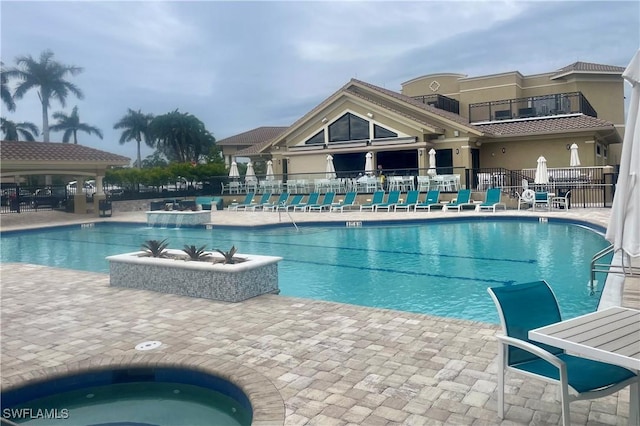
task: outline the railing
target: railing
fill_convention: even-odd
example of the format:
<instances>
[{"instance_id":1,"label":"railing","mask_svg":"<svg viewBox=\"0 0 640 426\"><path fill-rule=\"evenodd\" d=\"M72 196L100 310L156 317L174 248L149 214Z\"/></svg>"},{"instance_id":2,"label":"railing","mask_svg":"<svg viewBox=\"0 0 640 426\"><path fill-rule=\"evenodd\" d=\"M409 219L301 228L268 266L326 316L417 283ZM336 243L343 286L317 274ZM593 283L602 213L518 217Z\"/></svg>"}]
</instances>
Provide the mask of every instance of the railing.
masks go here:
<instances>
[{"instance_id":1,"label":"railing","mask_svg":"<svg viewBox=\"0 0 640 426\"><path fill-rule=\"evenodd\" d=\"M584 95L580 92L564 93L502 100L487 102L469 104L469 120L471 123L521 119L579 113L597 118L597 113Z\"/></svg>"},{"instance_id":2,"label":"railing","mask_svg":"<svg viewBox=\"0 0 640 426\"><path fill-rule=\"evenodd\" d=\"M412 97L413 99L423 103L437 108L443 110L459 114L459 101L455 99L442 95L437 94L428 95L416 96Z\"/></svg>"},{"instance_id":3,"label":"railing","mask_svg":"<svg viewBox=\"0 0 640 426\"><path fill-rule=\"evenodd\" d=\"M603 273L607 274L612 273L627 275L640 275L640 267L634 266L631 265L631 260L623 252L620 256L621 265L615 265L610 262L609 264L605 263L597 263L605 257L614 253L614 246L610 245L594 255L591 261L590 268L591 273L589 285L593 294L596 290L597 286L596 273Z\"/></svg>"}]
</instances>

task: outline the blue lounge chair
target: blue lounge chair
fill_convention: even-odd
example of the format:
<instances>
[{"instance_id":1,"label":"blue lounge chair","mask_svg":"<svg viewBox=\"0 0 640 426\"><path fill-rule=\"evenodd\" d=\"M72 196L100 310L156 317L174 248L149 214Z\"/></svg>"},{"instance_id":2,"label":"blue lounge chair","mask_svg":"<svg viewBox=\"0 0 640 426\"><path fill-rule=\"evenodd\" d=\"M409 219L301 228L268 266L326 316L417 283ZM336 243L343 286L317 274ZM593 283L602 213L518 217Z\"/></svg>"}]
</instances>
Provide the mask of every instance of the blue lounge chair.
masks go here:
<instances>
[{"instance_id":1,"label":"blue lounge chair","mask_svg":"<svg viewBox=\"0 0 640 426\"><path fill-rule=\"evenodd\" d=\"M330 211L334 201L335 196L335 192L325 192L323 200L321 203L311 204L306 205L306 211L317 211L321 212L324 210Z\"/></svg>"},{"instance_id":2,"label":"blue lounge chair","mask_svg":"<svg viewBox=\"0 0 640 426\"><path fill-rule=\"evenodd\" d=\"M443 210L447 211L450 210L456 210L461 213L463 207L467 206L471 206L475 207L475 204L471 202L470 198L471 196L471 190L467 189L459 189L456 199L452 203L446 204Z\"/></svg>"},{"instance_id":3,"label":"blue lounge chair","mask_svg":"<svg viewBox=\"0 0 640 426\"><path fill-rule=\"evenodd\" d=\"M356 207L359 207L355 204L357 197L357 192L355 191L350 191L345 194L345 196L344 201L338 206L334 206L333 210L336 211L344 212L344 208L349 209Z\"/></svg>"},{"instance_id":4,"label":"blue lounge chair","mask_svg":"<svg viewBox=\"0 0 640 426\"><path fill-rule=\"evenodd\" d=\"M394 211L397 211L399 209L405 209L408 213L413 207L415 210L415 207L418 202L420 192L417 190L411 190L407 192L407 197L405 201L401 203L397 203L394 207Z\"/></svg>"},{"instance_id":5,"label":"blue lounge chair","mask_svg":"<svg viewBox=\"0 0 640 426\"><path fill-rule=\"evenodd\" d=\"M494 213L497 207L501 206L502 208L506 210L506 204L501 202L501 188L491 188L486 191L485 202L481 204L476 205L476 211L489 210L493 210Z\"/></svg>"},{"instance_id":6,"label":"blue lounge chair","mask_svg":"<svg viewBox=\"0 0 640 426\"><path fill-rule=\"evenodd\" d=\"M306 202L302 202L297 205L293 205L293 210L294 212L299 210L301 211L305 211L307 205L312 205L317 204L320 196L320 192L314 192L310 193Z\"/></svg>"},{"instance_id":7,"label":"blue lounge chair","mask_svg":"<svg viewBox=\"0 0 640 426\"><path fill-rule=\"evenodd\" d=\"M638 376L627 369L606 363L569 355L564 350L530 340L528 334L530 330L556 323L561 321L559 306L551 288L545 281L488 288L488 291L496 305L502 326L503 335L497 335L500 346L498 360L498 416L504 418L504 375L506 371L522 374L559 385L562 402L562 413L563 425L570 426L570 415L569 402L576 400L598 398L618 391L631 384L639 386Z\"/></svg>"},{"instance_id":8,"label":"blue lounge chair","mask_svg":"<svg viewBox=\"0 0 640 426\"><path fill-rule=\"evenodd\" d=\"M414 209L416 211L419 209L427 209L430 213L431 207L436 207L442 209L443 205L439 201L439 197L440 191L436 189L437 190L429 190L427 194L424 202L417 203Z\"/></svg>"},{"instance_id":9,"label":"blue lounge chair","mask_svg":"<svg viewBox=\"0 0 640 426\"><path fill-rule=\"evenodd\" d=\"M281 193L278 199L273 203L268 203L262 206L263 211L275 211L277 207L279 207L285 205L289 197L289 193L288 192L285 192Z\"/></svg>"},{"instance_id":10,"label":"blue lounge chair","mask_svg":"<svg viewBox=\"0 0 640 426\"><path fill-rule=\"evenodd\" d=\"M301 203L304 196L303 194L297 194L292 197L291 201L288 202L282 205L280 205L276 207L276 211L289 211L289 208L293 210L294 206L298 205Z\"/></svg>"},{"instance_id":11,"label":"blue lounge chair","mask_svg":"<svg viewBox=\"0 0 640 426\"><path fill-rule=\"evenodd\" d=\"M262 209L263 206L269 203L269 199L271 198L271 192L266 192L261 195L261 196L260 200L256 203L252 203L245 207L245 210L250 210L254 211L257 209Z\"/></svg>"},{"instance_id":12,"label":"blue lounge chair","mask_svg":"<svg viewBox=\"0 0 640 426\"><path fill-rule=\"evenodd\" d=\"M398 202L399 204L399 199L402 191L397 190L393 190L388 193L386 202L376 204L374 207L374 211L378 211L381 209L389 211L392 207L393 209Z\"/></svg>"},{"instance_id":13,"label":"blue lounge chair","mask_svg":"<svg viewBox=\"0 0 640 426\"><path fill-rule=\"evenodd\" d=\"M362 204L360 207L360 211L369 210L374 211L376 205L382 203L384 200L385 191L379 190L374 192L373 196L372 201L366 204Z\"/></svg>"},{"instance_id":14,"label":"blue lounge chair","mask_svg":"<svg viewBox=\"0 0 640 426\"><path fill-rule=\"evenodd\" d=\"M255 195L254 191L253 192L247 193L243 202L239 204L232 204L229 206L229 210L243 210L247 207L245 206L251 205L253 199Z\"/></svg>"}]
</instances>

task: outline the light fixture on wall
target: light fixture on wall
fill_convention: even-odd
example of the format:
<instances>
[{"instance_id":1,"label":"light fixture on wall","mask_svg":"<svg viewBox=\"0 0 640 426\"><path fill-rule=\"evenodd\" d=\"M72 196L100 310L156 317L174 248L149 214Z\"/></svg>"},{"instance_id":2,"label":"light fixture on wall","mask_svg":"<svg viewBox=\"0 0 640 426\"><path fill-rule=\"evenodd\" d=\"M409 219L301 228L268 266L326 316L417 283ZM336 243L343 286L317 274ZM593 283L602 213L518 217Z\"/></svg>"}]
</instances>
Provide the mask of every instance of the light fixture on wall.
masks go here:
<instances>
[{"instance_id":1,"label":"light fixture on wall","mask_svg":"<svg viewBox=\"0 0 640 426\"><path fill-rule=\"evenodd\" d=\"M505 147L502 147L501 151L504 155L506 152L506 151Z\"/></svg>"},{"instance_id":2,"label":"light fixture on wall","mask_svg":"<svg viewBox=\"0 0 640 426\"><path fill-rule=\"evenodd\" d=\"M369 118L373 118L374 116L374 114L370 112L368 112L367 115Z\"/></svg>"},{"instance_id":3,"label":"light fixture on wall","mask_svg":"<svg viewBox=\"0 0 640 426\"><path fill-rule=\"evenodd\" d=\"M479 141L476 141L475 144L478 148L479 147L483 144Z\"/></svg>"},{"instance_id":4,"label":"light fixture on wall","mask_svg":"<svg viewBox=\"0 0 640 426\"><path fill-rule=\"evenodd\" d=\"M457 147L455 151L457 156L458 154L459 156L460 151L459 147L458 149Z\"/></svg>"},{"instance_id":5,"label":"light fixture on wall","mask_svg":"<svg viewBox=\"0 0 640 426\"><path fill-rule=\"evenodd\" d=\"M570 150L570 144L566 144L566 149L569 150Z\"/></svg>"},{"instance_id":6,"label":"light fixture on wall","mask_svg":"<svg viewBox=\"0 0 640 426\"><path fill-rule=\"evenodd\" d=\"M325 123L329 120L325 117L321 120L323 124L324 123Z\"/></svg>"}]
</instances>

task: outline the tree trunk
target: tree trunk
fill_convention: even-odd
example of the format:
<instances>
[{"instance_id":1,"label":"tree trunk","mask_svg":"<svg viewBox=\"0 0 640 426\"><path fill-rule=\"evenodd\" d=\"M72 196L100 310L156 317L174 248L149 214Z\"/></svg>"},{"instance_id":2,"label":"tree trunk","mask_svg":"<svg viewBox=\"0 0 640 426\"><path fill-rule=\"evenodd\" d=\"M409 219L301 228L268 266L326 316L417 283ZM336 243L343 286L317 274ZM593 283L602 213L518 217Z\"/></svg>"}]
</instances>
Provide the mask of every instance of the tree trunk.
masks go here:
<instances>
[{"instance_id":1,"label":"tree trunk","mask_svg":"<svg viewBox=\"0 0 640 426\"><path fill-rule=\"evenodd\" d=\"M137 166L140 170L141 168L141 140L137 140Z\"/></svg>"},{"instance_id":2,"label":"tree trunk","mask_svg":"<svg viewBox=\"0 0 640 426\"><path fill-rule=\"evenodd\" d=\"M48 109L46 104L44 101L40 101L42 102L42 109L43 131L43 142L50 142L50 135L48 119Z\"/></svg>"}]
</instances>

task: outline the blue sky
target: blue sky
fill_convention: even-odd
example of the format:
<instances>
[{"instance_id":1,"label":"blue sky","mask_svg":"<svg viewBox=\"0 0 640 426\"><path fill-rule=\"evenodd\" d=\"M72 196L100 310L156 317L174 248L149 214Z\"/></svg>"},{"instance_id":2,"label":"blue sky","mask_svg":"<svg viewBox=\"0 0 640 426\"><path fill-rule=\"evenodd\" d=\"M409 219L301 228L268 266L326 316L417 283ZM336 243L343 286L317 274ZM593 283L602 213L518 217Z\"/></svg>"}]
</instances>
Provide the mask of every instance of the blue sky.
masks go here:
<instances>
[{"instance_id":1,"label":"blue sky","mask_svg":"<svg viewBox=\"0 0 640 426\"><path fill-rule=\"evenodd\" d=\"M584 1L546 2L504 1L336 2L281 1L105 2L83 1L0 1L0 57L6 66L14 66L16 56L31 55L36 59L44 49L52 49L58 61L85 68L83 73L72 79L85 93L84 101L68 97L66 109L54 102L50 111L70 111L77 104L82 121L97 126L104 132L104 140L80 133L78 143L135 158L135 143L119 144L120 132L112 127L130 108L157 115L178 109L198 116L218 140L260 126L288 126L354 77L399 92L403 82L422 75L444 71L476 76L517 70L526 75L551 71L577 61L626 66L640 45L640 3L635 1ZM17 112L8 113L2 104L2 115L14 121L30 121L42 127L38 95L33 91L17 103ZM52 141L61 140L62 133L52 133ZM144 149L143 158L153 150Z\"/></svg>"}]
</instances>

